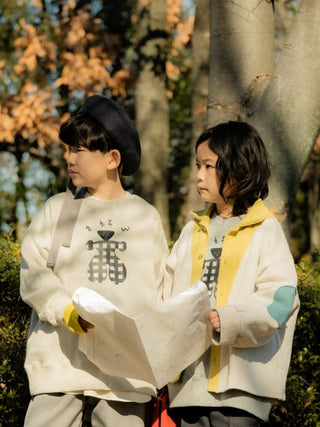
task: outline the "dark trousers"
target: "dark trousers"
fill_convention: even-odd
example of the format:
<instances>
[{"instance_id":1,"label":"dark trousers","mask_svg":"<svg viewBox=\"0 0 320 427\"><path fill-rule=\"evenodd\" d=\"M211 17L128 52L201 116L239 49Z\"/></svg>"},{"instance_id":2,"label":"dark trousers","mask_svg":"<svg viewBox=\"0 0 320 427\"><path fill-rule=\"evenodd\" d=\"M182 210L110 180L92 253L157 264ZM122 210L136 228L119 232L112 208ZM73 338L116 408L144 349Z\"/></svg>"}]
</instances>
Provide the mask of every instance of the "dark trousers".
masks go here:
<instances>
[{"instance_id":1,"label":"dark trousers","mask_svg":"<svg viewBox=\"0 0 320 427\"><path fill-rule=\"evenodd\" d=\"M257 427L261 426L261 421L253 415L241 410L234 408L222 408L202 407L198 407L177 408L170 409L170 415L176 423L177 427L190 427L188 426L197 427Z\"/></svg>"}]
</instances>

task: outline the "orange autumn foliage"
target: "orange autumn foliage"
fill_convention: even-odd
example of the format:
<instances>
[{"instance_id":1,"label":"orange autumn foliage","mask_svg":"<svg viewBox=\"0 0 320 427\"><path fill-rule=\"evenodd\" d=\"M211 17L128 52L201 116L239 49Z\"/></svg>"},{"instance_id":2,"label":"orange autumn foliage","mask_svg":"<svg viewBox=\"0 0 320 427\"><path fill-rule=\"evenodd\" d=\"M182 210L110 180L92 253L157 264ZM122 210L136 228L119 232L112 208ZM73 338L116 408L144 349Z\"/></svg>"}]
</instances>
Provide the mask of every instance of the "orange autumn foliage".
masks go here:
<instances>
[{"instance_id":1,"label":"orange autumn foliage","mask_svg":"<svg viewBox=\"0 0 320 427\"><path fill-rule=\"evenodd\" d=\"M25 35L16 39L14 42L14 46L19 57L17 64L14 67L14 71L21 76L35 71L40 60L42 67L46 68L52 72L56 70L56 47L54 43L50 41L48 41L45 34L37 33L36 27L26 23L25 19L23 17L19 22L21 28L25 31Z\"/></svg>"},{"instance_id":2,"label":"orange autumn foliage","mask_svg":"<svg viewBox=\"0 0 320 427\"><path fill-rule=\"evenodd\" d=\"M114 63L119 57L121 49L121 41L119 35L106 33L102 21L92 16L88 8L76 9L77 3L73 0L63 3L59 17L59 25L49 27L33 24L23 16L19 21L19 30L13 43L12 66L1 58L0 63L0 78L5 75L14 75L13 80L18 83L16 91L2 98L0 105L0 141L13 144L17 135L32 144L36 143L40 148L58 141L58 131L61 123L69 115L60 112L70 110L67 106L70 98L83 98L97 92L105 92L107 88L113 96L126 98L128 90L134 88L137 71L133 65L124 64L122 69L114 70ZM167 0L167 18L169 31L175 34L171 53L172 57L179 56L179 50L189 43L192 30L193 20L188 20L183 26L181 18L184 5L182 0ZM179 66L168 60L166 64L167 77L173 81L180 75ZM31 0L32 5L40 10L44 7L40 0ZM62 98L61 90L68 95Z\"/></svg>"}]
</instances>

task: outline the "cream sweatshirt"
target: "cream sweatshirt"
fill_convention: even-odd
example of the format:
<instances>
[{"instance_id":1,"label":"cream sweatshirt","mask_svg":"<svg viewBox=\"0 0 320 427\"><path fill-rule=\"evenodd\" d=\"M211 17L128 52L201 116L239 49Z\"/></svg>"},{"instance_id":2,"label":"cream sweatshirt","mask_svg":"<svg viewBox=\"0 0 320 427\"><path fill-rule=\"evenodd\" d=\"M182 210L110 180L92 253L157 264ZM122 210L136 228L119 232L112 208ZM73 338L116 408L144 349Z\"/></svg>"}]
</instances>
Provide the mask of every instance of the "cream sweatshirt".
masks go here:
<instances>
[{"instance_id":1,"label":"cream sweatshirt","mask_svg":"<svg viewBox=\"0 0 320 427\"><path fill-rule=\"evenodd\" d=\"M78 288L83 286L97 291L130 315L137 315L162 300L163 272L167 255L167 244L160 217L156 209L138 196L127 193L124 197L113 200L102 200L90 196L83 199L77 220L74 228L70 247L60 247L54 271L46 267L49 250L64 197L64 192L49 199L33 220L22 241L21 282L21 295L23 300L33 308L33 313L27 345L25 367L28 376L31 394L62 392L67 393L82 393L107 399L145 402L157 393L151 384L136 380L108 376L95 367L78 348L79 335L71 332L63 323L63 314L67 305L71 303L73 292Z\"/></svg>"}]
</instances>

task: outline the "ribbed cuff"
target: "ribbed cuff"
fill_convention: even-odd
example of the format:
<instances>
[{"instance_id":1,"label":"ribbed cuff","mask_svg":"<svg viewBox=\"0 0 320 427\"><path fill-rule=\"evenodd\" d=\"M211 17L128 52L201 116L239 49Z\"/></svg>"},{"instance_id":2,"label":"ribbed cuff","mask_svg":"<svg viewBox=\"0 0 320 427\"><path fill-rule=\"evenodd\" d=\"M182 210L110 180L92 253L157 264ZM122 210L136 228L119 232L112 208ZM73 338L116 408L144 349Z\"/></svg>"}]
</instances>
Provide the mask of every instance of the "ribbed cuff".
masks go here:
<instances>
[{"instance_id":1,"label":"ribbed cuff","mask_svg":"<svg viewBox=\"0 0 320 427\"><path fill-rule=\"evenodd\" d=\"M72 303L70 303L70 304L66 306L63 317L64 322L68 329L74 333L85 333L85 332L81 327L78 320L79 320L79 315L74 307Z\"/></svg>"}]
</instances>

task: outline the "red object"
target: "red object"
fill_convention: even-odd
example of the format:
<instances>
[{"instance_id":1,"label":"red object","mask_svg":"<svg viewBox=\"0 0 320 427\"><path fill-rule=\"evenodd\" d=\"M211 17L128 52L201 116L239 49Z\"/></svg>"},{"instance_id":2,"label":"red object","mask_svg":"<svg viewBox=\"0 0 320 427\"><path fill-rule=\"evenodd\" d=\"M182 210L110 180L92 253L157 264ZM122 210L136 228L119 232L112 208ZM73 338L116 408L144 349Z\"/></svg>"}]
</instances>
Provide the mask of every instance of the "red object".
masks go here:
<instances>
[{"instance_id":1,"label":"red object","mask_svg":"<svg viewBox=\"0 0 320 427\"><path fill-rule=\"evenodd\" d=\"M166 388L160 392L157 398L152 423L152 427L176 427L176 424L169 415L167 411L168 405L168 400L169 398L167 389Z\"/></svg>"}]
</instances>

